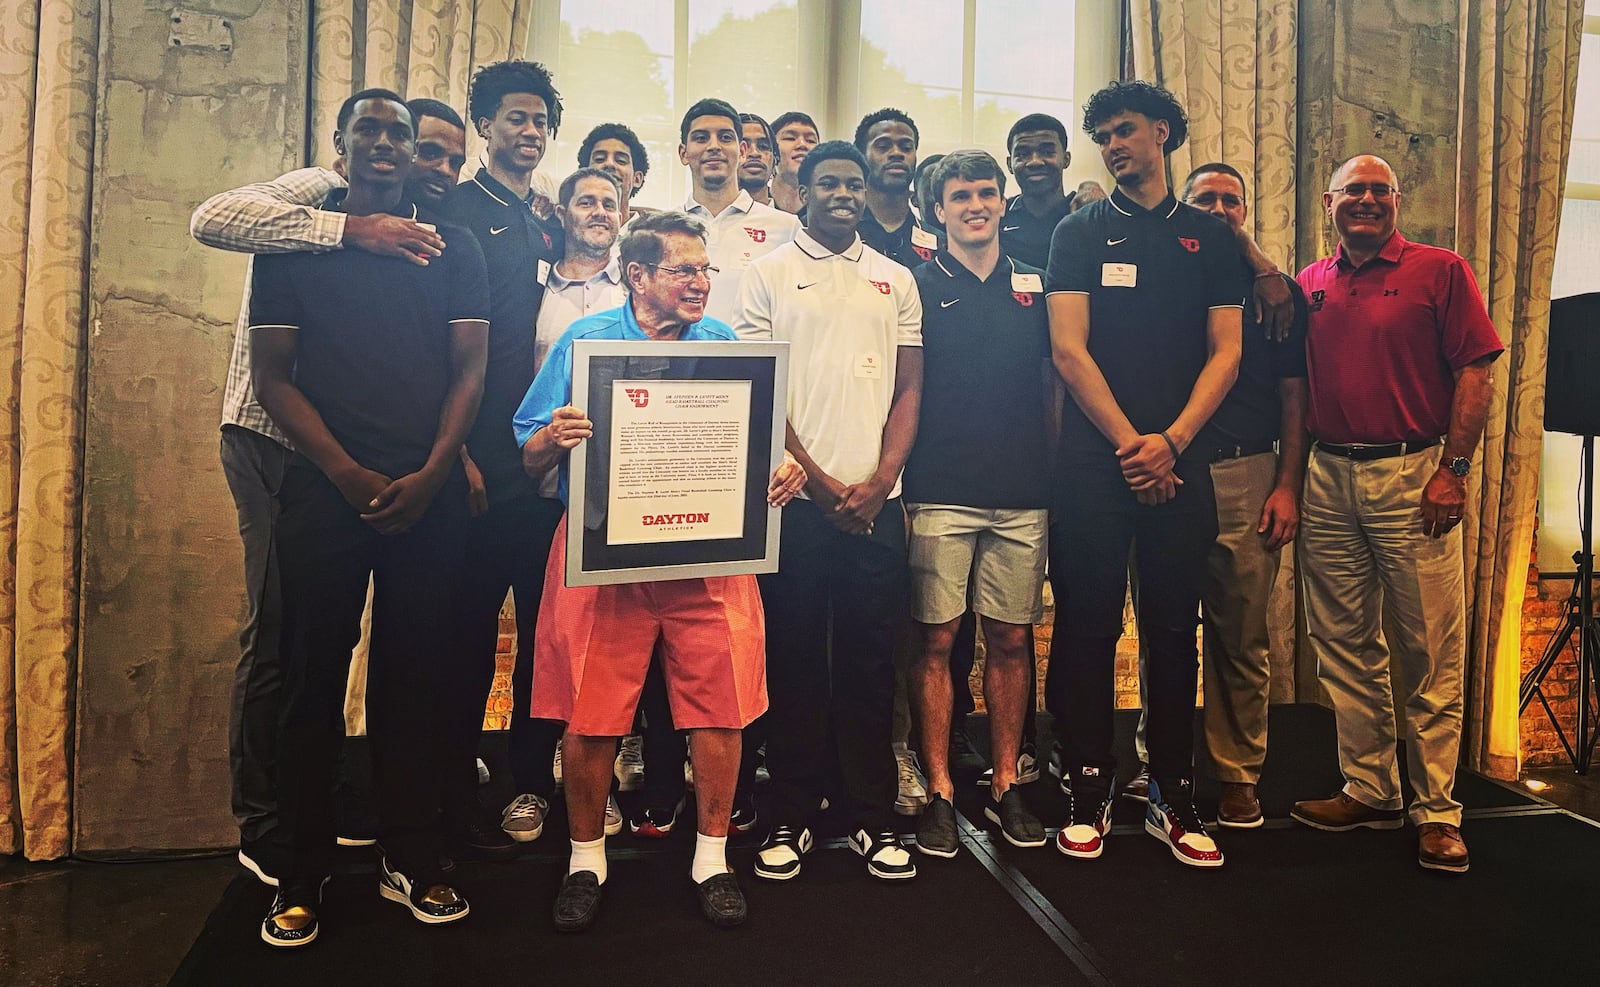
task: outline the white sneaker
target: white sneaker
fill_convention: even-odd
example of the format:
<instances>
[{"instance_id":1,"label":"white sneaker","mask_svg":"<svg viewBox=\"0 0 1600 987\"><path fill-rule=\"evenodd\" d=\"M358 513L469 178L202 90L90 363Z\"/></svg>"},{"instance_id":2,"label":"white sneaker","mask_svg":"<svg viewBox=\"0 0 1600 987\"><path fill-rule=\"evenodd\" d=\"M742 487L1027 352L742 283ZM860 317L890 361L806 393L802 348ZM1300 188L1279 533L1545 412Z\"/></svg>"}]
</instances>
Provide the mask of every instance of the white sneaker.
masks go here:
<instances>
[{"instance_id":1,"label":"white sneaker","mask_svg":"<svg viewBox=\"0 0 1600 987\"><path fill-rule=\"evenodd\" d=\"M488 783L490 779L490 773L486 764L482 758L477 758L476 762L478 781L479 785L483 785Z\"/></svg>"},{"instance_id":2,"label":"white sneaker","mask_svg":"<svg viewBox=\"0 0 1600 987\"><path fill-rule=\"evenodd\" d=\"M1036 755L1030 750L1024 749L1019 753L1016 763L1016 770L1015 783L1019 785L1029 784L1038 780L1040 776L1040 771ZM993 767L984 771L977 783L980 787L988 787L992 785Z\"/></svg>"},{"instance_id":3,"label":"white sneaker","mask_svg":"<svg viewBox=\"0 0 1600 987\"><path fill-rule=\"evenodd\" d=\"M899 844L897 836L891 830L869 835L863 828L847 838L851 849L866 858L869 874L878 878L890 880L908 879L916 876L916 867L909 853Z\"/></svg>"},{"instance_id":4,"label":"white sneaker","mask_svg":"<svg viewBox=\"0 0 1600 987\"><path fill-rule=\"evenodd\" d=\"M562 748L562 741L558 740L554 753L553 764L553 771L554 781L557 788L563 787Z\"/></svg>"},{"instance_id":5,"label":"white sneaker","mask_svg":"<svg viewBox=\"0 0 1600 987\"><path fill-rule=\"evenodd\" d=\"M604 831L605 835L610 836L619 834L623 826L623 818L618 804L614 796L608 796L605 812Z\"/></svg>"},{"instance_id":6,"label":"white sneaker","mask_svg":"<svg viewBox=\"0 0 1600 987\"><path fill-rule=\"evenodd\" d=\"M504 832L517 842L531 842L541 835L548 812L548 802L535 794L520 794L503 810L501 827Z\"/></svg>"},{"instance_id":7,"label":"white sneaker","mask_svg":"<svg viewBox=\"0 0 1600 987\"><path fill-rule=\"evenodd\" d=\"M618 790L622 792L630 792L635 790L642 784L644 776L644 763L642 759L642 737L637 734L623 737L614 765L614 774L618 783Z\"/></svg>"},{"instance_id":8,"label":"white sneaker","mask_svg":"<svg viewBox=\"0 0 1600 987\"><path fill-rule=\"evenodd\" d=\"M920 815L927 803L926 782L919 769L915 754L903 743L897 743L893 745L898 772L898 793L894 808L898 814L910 816Z\"/></svg>"}]
</instances>

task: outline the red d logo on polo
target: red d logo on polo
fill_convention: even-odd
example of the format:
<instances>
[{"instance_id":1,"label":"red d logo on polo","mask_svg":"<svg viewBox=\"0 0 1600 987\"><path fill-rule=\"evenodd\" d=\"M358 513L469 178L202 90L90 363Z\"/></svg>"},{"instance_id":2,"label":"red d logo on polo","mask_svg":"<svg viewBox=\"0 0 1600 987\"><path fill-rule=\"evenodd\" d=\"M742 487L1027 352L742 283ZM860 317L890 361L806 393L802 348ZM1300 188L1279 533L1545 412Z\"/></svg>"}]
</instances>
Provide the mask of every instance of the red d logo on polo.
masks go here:
<instances>
[{"instance_id":1,"label":"red d logo on polo","mask_svg":"<svg viewBox=\"0 0 1600 987\"><path fill-rule=\"evenodd\" d=\"M914 252L924 261L933 259L933 252L930 248L919 246L913 246Z\"/></svg>"},{"instance_id":2,"label":"red d logo on polo","mask_svg":"<svg viewBox=\"0 0 1600 987\"><path fill-rule=\"evenodd\" d=\"M744 230L754 242L759 243L765 242L768 233L764 230L756 228L745 227Z\"/></svg>"},{"instance_id":3,"label":"red d logo on polo","mask_svg":"<svg viewBox=\"0 0 1600 987\"><path fill-rule=\"evenodd\" d=\"M1188 252L1195 253L1199 251L1200 245L1198 239L1189 237L1179 237L1178 240Z\"/></svg>"},{"instance_id":4,"label":"red d logo on polo","mask_svg":"<svg viewBox=\"0 0 1600 987\"><path fill-rule=\"evenodd\" d=\"M1012 292L1013 296L1020 306L1031 307L1034 303L1032 294L1024 292Z\"/></svg>"},{"instance_id":5,"label":"red d logo on polo","mask_svg":"<svg viewBox=\"0 0 1600 987\"><path fill-rule=\"evenodd\" d=\"M647 406L649 401L649 393L648 389L642 388L625 388L625 394L636 408L643 408Z\"/></svg>"},{"instance_id":6,"label":"red d logo on polo","mask_svg":"<svg viewBox=\"0 0 1600 987\"><path fill-rule=\"evenodd\" d=\"M890 283L877 281L869 279L870 283L883 295L890 295Z\"/></svg>"}]
</instances>

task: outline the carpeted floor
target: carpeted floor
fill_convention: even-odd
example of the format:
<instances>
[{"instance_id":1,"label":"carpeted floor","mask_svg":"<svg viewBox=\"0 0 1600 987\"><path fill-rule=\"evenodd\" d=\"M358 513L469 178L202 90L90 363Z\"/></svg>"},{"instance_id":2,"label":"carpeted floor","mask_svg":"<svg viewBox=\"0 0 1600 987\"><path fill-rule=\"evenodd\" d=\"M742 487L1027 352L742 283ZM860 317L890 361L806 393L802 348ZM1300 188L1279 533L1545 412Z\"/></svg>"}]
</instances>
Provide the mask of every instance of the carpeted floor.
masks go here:
<instances>
[{"instance_id":1,"label":"carpeted floor","mask_svg":"<svg viewBox=\"0 0 1600 987\"><path fill-rule=\"evenodd\" d=\"M229 885L172 981L177 984L449 982L527 977L541 983L953 983L1038 981L1077 983L1329 984L1404 979L1447 983L1593 974L1585 933L1594 923L1582 906L1600 885L1600 828L1516 790L1462 772L1456 792L1469 811L1464 829L1473 853L1473 871L1455 878L1418 869L1412 830L1327 835L1284 819L1293 800L1329 794L1339 786L1331 715L1317 706L1282 706L1272 710L1270 756L1260 791L1269 824L1254 831L1216 831L1229 860L1219 872L1186 869L1142 830L1140 806L1121 799L1105 855L1097 861L1068 860L1049 848L1020 851L985 831L980 812L987 790L967 785L958 796L967 846L951 861L918 855L919 877L899 884L869 879L859 858L835 842L807 857L801 877L782 884L759 881L748 870L760 832L735 840L731 856L750 901L750 923L734 932L715 931L700 917L687 877L692 825L655 844L624 835L612 839L610 873L600 920L586 935L560 935L551 928L550 906L565 867L566 839L559 803L544 836L514 862L461 864L461 884L474 906L470 918L452 927L425 927L376 894L371 851L344 851L346 864L329 887L320 942L300 952L271 951L256 936L271 891L244 876ZM1066 807L1049 775L1026 790L1028 802L1053 829ZM1120 758L1131 768L1135 712L1118 714ZM1215 805L1203 762L1197 797L1204 815ZM498 780L504 752L491 743L484 751ZM985 723L973 719L973 740L986 748ZM821 833L839 832L837 820L823 820Z\"/></svg>"}]
</instances>

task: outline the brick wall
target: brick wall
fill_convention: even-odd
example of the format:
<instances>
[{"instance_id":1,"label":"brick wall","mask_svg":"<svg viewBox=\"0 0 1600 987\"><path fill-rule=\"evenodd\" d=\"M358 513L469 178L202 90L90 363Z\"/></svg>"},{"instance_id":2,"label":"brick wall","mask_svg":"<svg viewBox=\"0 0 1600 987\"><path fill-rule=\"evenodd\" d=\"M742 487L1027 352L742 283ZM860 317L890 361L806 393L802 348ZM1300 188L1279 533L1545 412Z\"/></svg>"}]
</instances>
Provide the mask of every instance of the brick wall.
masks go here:
<instances>
[{"instance_id":1,"label":"brick wall","mask_svg":"<svg viewBox=\"0 0 1600 987\"><path fill-rule=\"evenodd\" d=\"M484 730L503 730L509 727L509 715L512 708L511 675L515 648L516 628L513 607L509 595L507 600L503 603L499 617L499 633L497 645L496 670L490 695L487 704L484 723Z\"/></svg>"},{"instance_id":2,"label":"brick wall","mask_svg":"<svg viewBox=\"0 0 1600 987\"><path fill-rule=\"evenodd\" d=\"M1540 579L1537 561L1537 541L1536 537L1523 610L1522 671L1524 675L1537 664L1563 620L1574 582L1571 578ZM1577 686L1575 634L1543 680L1542 688L1569 740L1574 740L1577 719L1576 712ZM1566 762L1566 755L1555 730L1541 703L1535 697L1519 720L1523 761L1530 766ZM1600 599L1600 585L1596 586L1596 596Z\"/></svg>"}]
</instances>

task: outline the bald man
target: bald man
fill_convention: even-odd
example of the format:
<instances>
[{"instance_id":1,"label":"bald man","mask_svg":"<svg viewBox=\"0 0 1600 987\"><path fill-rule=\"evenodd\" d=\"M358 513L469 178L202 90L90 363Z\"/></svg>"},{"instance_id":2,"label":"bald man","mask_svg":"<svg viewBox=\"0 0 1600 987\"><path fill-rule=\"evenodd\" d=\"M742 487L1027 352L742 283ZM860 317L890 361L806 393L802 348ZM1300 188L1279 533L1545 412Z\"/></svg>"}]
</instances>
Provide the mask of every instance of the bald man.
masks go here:
<instances>
[{"instance_id":1,"label":"bald man","mask_svg":"<svg viewBox=\"0 0 1600 987\"><path fill-rule=\"evenodd\" d=\"M1465 486L1484 427L1492 391L1492 364L1504 348L1468 264L1450 250L1410 242L1397 231L1401 195L1394 169L1375 155L1357 155L1338 167L1322 200L1340 240L1336 253L1305 268L1297 278L1308 299L1309 430L1313 439L1302 508L1301 547L1309 633L1335 710L1343 788L1328 799L1296 802L1291 816L1306 825L1328 831L1400 828L1407 813L1418 829L1418 862L1424 869L1465 873L1470 859L1459 829L1463 807L1452 796L1462 721L1466 629L1461 520L1466 504ZM1403 696L1408 774L1416 794L1404 810L1396 758L1395 692ZM1400 685L1391 687L1391 652Z\"/></svg>"}]
</instances>

